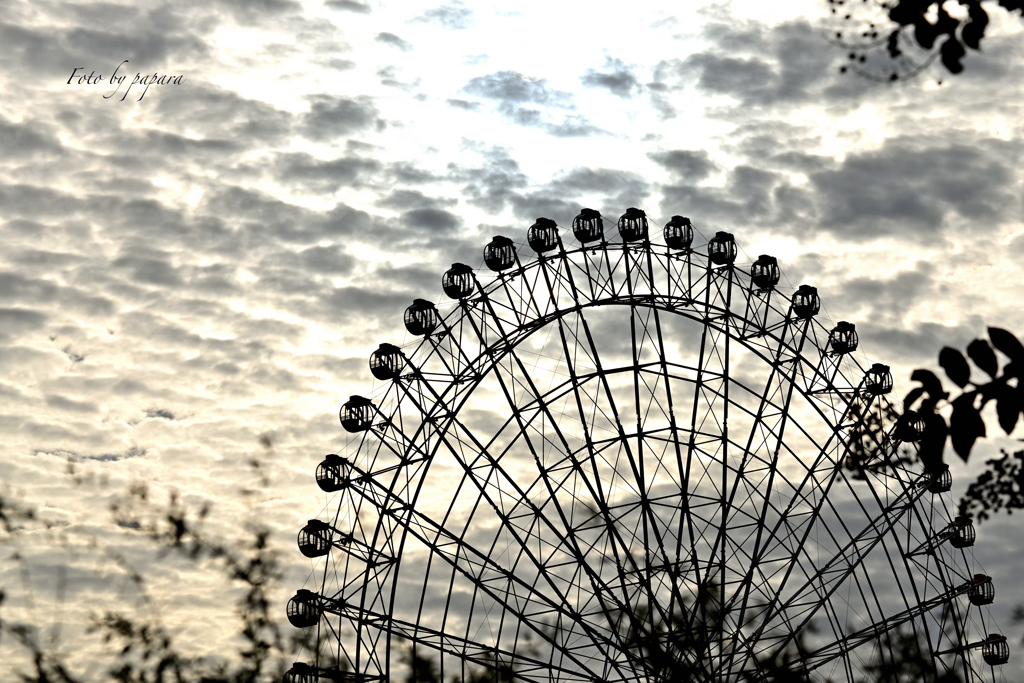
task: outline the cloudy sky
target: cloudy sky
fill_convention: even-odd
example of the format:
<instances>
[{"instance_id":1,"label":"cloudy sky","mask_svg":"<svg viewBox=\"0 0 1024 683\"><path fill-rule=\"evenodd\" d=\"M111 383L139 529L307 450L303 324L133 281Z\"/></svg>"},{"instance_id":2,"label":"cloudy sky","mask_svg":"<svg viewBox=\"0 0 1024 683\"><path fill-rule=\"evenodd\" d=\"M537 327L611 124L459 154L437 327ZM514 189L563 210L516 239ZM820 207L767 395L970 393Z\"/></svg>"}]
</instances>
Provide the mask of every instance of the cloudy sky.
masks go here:
<instances>
[{"instance_id":1,"label":"cloudy sky","mask_svg":"<svg viewBox=\"0 0 1024 683\"><path fill-rule=\"evenodd\" d=\"M189 629L195 613L229 615L233 598L219 582L198 578L172 596L165 590L186 570L161 561L126 530L110 530L108 504L132 482L147 482L156 496L177 490L189 505L214 504L211 530L229 535L254 515L269 525L292 561L281 601L305 580L310 568L292 549L295 530L325 506L310 474L323 455L345 447L336 411L346 396L372 392L366 357L381 342L407 342L400 316L413 297L441 301L440 274L454 261L482 267L481 247L499 233L523 243L527 227L540 215L566 226L584 205L612 218L637 205L659 226L675 213L689 216L702 235L733 231L748 263L762 253L777 255L789 283L817 285L828 317L857 323L864 358L892 365L901 397L914 367L932 365L942 345L964 346L992 324L1024 334L1018 282L1024 257L1022 24L994 7L984 53L970 53L963 76L947 77L938 69L894 86L839 72L847 51L825 39L835 29L824 2L634 2L586 11L565 0L429 4L347 0L220 0L140 3L1 0L0 9L0 390L3 487L39 507L41 516L66 530L67 543L45 543L42 535L17 541L34 568L37 624L70 623L60 648L88 668L69 631L114 590L128 604L127 587L110 583L119 570L87 550L90 537L117 548L149 574L164 620L195 648L221 642L215 619ZM997 582L1000 627L1020 639L1007 614L1024 596L1010 558L1019 557L1024 537L1005 517L982 525L976 555ZM991 439L957 475L956 493L1008 439ZM272 486L252 500L238 492L254 483L248 461L263 459ZM54 611L53 585L63 565L75 598L62 616ZM135 75L181 76L172 83L128 87ZM6 563L0 584L24 586L14 564ZM1009 680L1024 678L1019 655ZM70 462L86 482L67 475Z\"/></svg>"}]
</instances>

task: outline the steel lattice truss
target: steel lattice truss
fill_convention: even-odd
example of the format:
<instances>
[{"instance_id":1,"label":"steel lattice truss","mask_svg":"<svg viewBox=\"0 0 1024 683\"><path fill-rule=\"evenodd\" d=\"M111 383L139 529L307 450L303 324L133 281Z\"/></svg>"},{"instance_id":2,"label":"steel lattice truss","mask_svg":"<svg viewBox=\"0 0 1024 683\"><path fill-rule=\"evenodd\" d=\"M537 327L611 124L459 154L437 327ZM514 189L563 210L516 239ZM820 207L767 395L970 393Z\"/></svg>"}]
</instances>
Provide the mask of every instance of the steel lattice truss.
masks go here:
<instances>
[{"instance_id":1,"label":"steel lattice truss","mask_svg":"<svg viewBox=\"0 0 1024 683\"><path fill-rule=\"evenodd\" d=\"M783 680L786 671L814 680L855 681L865 663L887 654L885 634L907 634L921 643L941 674L952 670L969 682L993 675L971 643L985 638L984 613L965 598L974 585L965 554L947 541L956 529L931 475L922 472L912 447L893 438L891 407L854 358L829 346L829 329L815 317L795 314L793 299L773 286L760 289L737 263L716 264L700 251L671 249L643 240L555 249L501 271L464 274L468 287L428 334L399 350L400 369L373 398L365 428L343 458L316 570L318 585L301 600L322 644L313 665L296 671L293 680L387 678L395 663L392 648L406 640L441 663L443 681L481 667L528 681Z\"/></svg>"}]
</instances>

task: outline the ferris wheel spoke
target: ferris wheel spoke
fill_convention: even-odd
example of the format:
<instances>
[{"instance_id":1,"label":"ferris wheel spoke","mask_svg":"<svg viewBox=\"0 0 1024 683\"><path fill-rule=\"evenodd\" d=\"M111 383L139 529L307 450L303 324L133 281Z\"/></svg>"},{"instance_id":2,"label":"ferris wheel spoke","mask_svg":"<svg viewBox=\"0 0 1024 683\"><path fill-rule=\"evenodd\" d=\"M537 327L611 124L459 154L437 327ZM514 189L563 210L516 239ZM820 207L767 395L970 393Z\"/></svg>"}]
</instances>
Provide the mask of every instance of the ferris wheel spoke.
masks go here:
<instances>
[{"instance_id":1,"label":"ferris wheel spoke","mask_svg":"<svg viewBox=\"0 0 1024 683\"><path fill-rule=\"evenodd\" d=\"M761 626L750 636L740 643L749 650L751 643L756 642L768 625L784 614L790 619L800 619L779 647L784 647L814 615L818 609L844 582L858 567L862 561L895 526L899 520L926 490L932 476L923 472L908 488L908 490L877 516L869 521L863 530L835 554L833 558L815 571L788 599L781 600L782 592L768 605ZM787 572L783 585L793 571L792 566Z\"/></svg>"},{"instance_id":2,"label":"ferris wheel spoke","mask_svg":"<svg viewBox=\"0 0 1024 683\"><path fill-rule=\"evenodd\" d=\"M849 634L829 645L804 655L798 668L803 671L809 672L819 668L845 655L859 647L877 640L884 634L894 630L941 606L947 605L958 597L967 593L976 582L967 581L939 595Z\"/></svg>"},{"instance_id":3,"label":"ferris wheel spoke","mask_svg":"<svg viewBox=\"0 0 1024 683\"><path fill-rule=\"evenodd\" d=\"M774 582L771 594L777 597L783 595L790 580L797 570L806 578L812 577L819 563L805 553L809 536L822 518L824 508L839 516L830 501L829 493L840 472L838 462L824 457L826 449L821 448L816 464L809 468L803 482L798 486L790 485L795 494L786 509L778 513L778 522L766 538L778 540L774 548L783 550L767 557L773 547L766 543L761 553L751 561L758 566L769 568L764 580ZM784 608L773 614L769 613L777 601L773 599L757 605L752 611L751 619L760 620L760 627L747 643L742 643L735 649L742 654L739 670L756 661L758 653L750 643L771 641L775 648L770 654L778 656L791 641L799 646L798 638L803 629L823 606L837 637L841 637L842 629L830 613L833 608L827 597L814 606L803 605L803 613L791 615ZM827 482L820 484L822 489L816 500L802 493L821 461L830 464ZM794 526L787 520L793 517L793 511L804 505L810 505L811 511L804 515L805 519ZM834 529L827 525L820 525L834 547L841 548L842 541ZM767 632L773 632L780 628L784 629L784 636L769 637ZM841 530L847 539L853 537L840 520ZM859 591L859 581L852 571L858 566L851 563L850 568ZM794 541L790 540L802 526L804 532ZM774 573L769 570L771 564L782 567ZM776 573L781 570L783 574L781 581L777 580ZM794 618L806 617L795 626ZM803 587L813 586L813 580Z\"/></svg>"},{"instance_id":4,"label":"ferris wheel spoke","mask_svg":"<svg viewBox=\"0 0 1024 683\"><path fill-rule=\"evenodd\" d=\"M357 491L387 515L393 518L399 526L431 552L431 556L442 559L453 569L468 579L474 587L507 612L514 615L534 633L543 640L556 644L544 627L544 618L567 619L585 632L597 648L607 657L615 644L598 629L590 625L586 617L572 608L572 604L554 581L543 570L543 563L528 550L527 539L517 539L517 543L527 557L538 567L537 578L543 579L548 592L539 589L536 583L531 583L510 569L496 562L488 552L477 548L463 537L423 513L407 506L387 488L356 470L363 483ZM367 623L374 623L375 617L372 610L363 609L356 612L349 606L347 615L357 617L364 612L367 616L360 618ZM482 491L481 496L486 503L495 504ZM586 668L585 661L572 658L577 665Z\"/></svg>"},{"instance_id":5,"label":"ferris wheel spoke","mask_svg":"<svg viewBox=\"0 0 1024 683\"><path fill-rule=\"evenodd\" d=\"M580 310L579 321L583 329L585 342L575 333L576 344L581 344L588 353L587 359L595 365L601 384L602 395L611 411L619 436L614 439L614 443L621 446L624 451L636 484L636 488L641 504L642 537L635 537L645 549L644 567L675 567L664 548L664 542L654 522L654 517L646 497L646 491L642 469L643 457L633 454L623 428L614 394L608 384L608 374L605 370L586 317ZM666 572L673 577L671 584L672 596L667 605L655 598L651 583L651 573L636 566L632 553L626 552L624 557L635 567L631 571L640 578L647 597L645 601L649 608L646 612L650 620L646 628L652 633L656 627L655 617L662 623L672 623L672 605L681 599L672 571ZM580 301L572 277L572 270L566 265L557 272L566 280L565 290L572 295L573 308L579 311ZM649 528L655 532L661 561L652 561L648 550L652 545L647 535ZM582 423L586 426L590 422L583 416L580 393L583 383L573 380L573 387ZM563 317L557 317L564 356L568 360L571 356L568 350ZM592 466L596 468L596 457L593 436L587 428L585 436ZM641 414L639 399L635 397L637 412L638 447L642 447L644 430L640 421ZM551 296L555 297L552 281L548 276L549 269L542 264L541 268ZM640 371L640 365L634 352L633 374L635 383ZM613 521L609 516L608 524L623 547L628 548L616 531ZM627 273L628 293L633 300L632 280ZM632 345L636 349L636 328L634 323ZM570 377L575 376L575 369L570 366ZM624 251L623 259L628 263L628 255ZM631 321L636 309L631 306Z\"/></svg>"},{"instance_id":6,"label":"ferris wheel spoke","mask_svg":"<svg viewBox=\"0 0 1024 683\"><path fill-rule=\"evenodd\" d=\"M528 508L533 520L543 522L558 538L558 547L563 548L570 547L575 554L576 563L588 576L592 586L592 595L602 603L602 614L608 614L612 611L608 606L604 595L611 595L610 589L602 583L588 565L578 547L574 547L575 541L570 542L563 531L549 521L545 514L530 503L526 493L517 488L515 495L519 503ZM519 536L523 532L516 530L515 525L511 523L511 514L502 516L503 525L516 535L521 547L526 548L529 538ZM589 636L597 646L607 650L607 645L603 642L602 637L578 617L574 618L584 630L589 632ZM497 472L501 472L501 467L475 439L472 444L473 449L488 460L490 468ZM467 474L475 481L479 482L465 462L465 455L459 453L460 449L449 444L449 448L466 468ZM542 570L541 574L545 576L551 589L559 591L550 578L543 569L544 561L532 556L531 561ZM461 431L473 440L471 432L460 424L457 417L451 417L452 422L462 427ZM514 401L511 397L506 384L502 381L503 390L515 413ZM487 495L485 490L486 482L477 483L482 495ZM526 439L536 459L538 453L527 436ZM492 367L497 377L501 378L497 362ZM616 611L622 614L632 614L618 605ZM562 529L570 528L563 514L562 521ZM521 432L524 436L529 433L521 423ZM491 505L498 509L496 501L490 500ZM566 601L566 596L562 593L561 599ZM549 495L553 495L553 491L549 490ZM524 531L529 534L529 528ZM524 371L524 377L528 376Z\"/></svg>"},{"instance_id":7,"label":"ferris wheel spoke","mask_svg":"<svg viewBox=\"0 0 1024 683\"><path fill-rule=\"evenodd\" d=\"M675 407L672 389L672 376L670 372L661 320L660 308L652 307L657 347L656 353L659 360L658 369L660 380L664 388L666 401L665 410L667 414L670 432L670 443L673 451L676 476L681 492L685 487L685 480L680 433L675 414ZM678 579L678 571L670 571L671 593L667 610L669 614L676 614L686 607ZM665 552L666 566L679 567L682 544L682 533L677 533L675 540L675 550L671 557ZM688 515L688 496L684 494L680 496L679 523ZM669 282L668 286L671 292L671 267L665 267ZM667 529L672 522L671 517L664 522ZM649 262L649 268L652 272L651 279L654 282L653 269Z\"/></svg>"},{"instance_id":8,"label":"ferris wheel spoke","mask_svg":"<svg viewBox=\"0 0 1024 683\"><path fill-rule=\"evenodd\" d=\"M662 451L653 458L655 472L650 476L652 489L657 483L659 471L663 469L679 490L684 486L683 460L680 432L675 416L672 388L673 377L669 370L669 365L664 359L664 345L658 311L654 308L654 317L657 344L662 361L657 369L657 381L663 389L665 402L664 411L667 422L667 435L661 435L647 428L647 443L655 446L661 444ZM670 615L681 614L686 608L686 601L681 584L679 571L682 547L682 536L674 532L673 526L680 524L684 516L688 514L688 500L681 505L678 495L673 495L670 501L663 502L650 499L651 523L656 529L660 520L659 534L668 536L673 544L670 551L663 539L659 538L660 560L658 565L665 568L670 590L666 611ZM654 510L655 503L667 512L660 515Z\"/></svg>"},{"instance_id":9,"label":"ferris wheel spoke","mask_svg":"<svg viewBox=\"0 0 1024 683\"><path fill-rule=\"evenodd\" d=\"M680 528L678 534L680 539L687 538L689 542L688 563L692 565L696 586L697 606L692 613L694 617L701 608L705 582L701 575L698 543L703 540L703 535L695 519L692 502L696 495L689 490L691 483L695 481L693 476L694 464L697 446L696 439L698 432L698 418L701 408L699 399L705 379L706 369L706 360L710 354L707 343L708 327L703 328L699 350L689 430L689 437L686 449L686 461L682 485L682 498L688 502L680 518ZM692 619L687 619L686 628L693 628L694 624ZM703 616L706 622L706 614Z\"/></svg>"},{"instance_id":10,"label":"ferris wheel spoke","mask_svg":"<svg viewBox=\"0 0 1024 683\"><path fill-rule=\"evenodd\" d=\"M573 531L576 526L570 516L580 502L574 492L578 484L582 484L592 498L599 499L581 464L574 456L565 436L558 427L558 422L548 409L548 402L540 400L538 389L529 379L521 360L516 354L512 354L522 378L526 378L527 391L537 398L532 403L535 407L533 415L551 428L558 443L553 461L543 446L548 437L541 437L542 445L539 449L530 436L533 430L533 419L528 418L528 412L515 401L499 364L494 365L493 372L500 385L518 428L519 437L527 446L537 466L538 476L557 515L557 521L552 520L546 513L541 512L535 516L536 523L541 523L559 536L564 548L573 558L590 583L591 594L600 602L602 611L606 612L621 611L623 603L616 601L611 605L606 597L614 591L591 567L593 561L580 545ZM571 509L566 513L559 491L566 491ZM555 477L556 472L561 475L561 480ZM566 486L570 479L575 483ZM525 494L520 500L528 500ZM507 514L510 518L514 509Z\"/></svg>"},{"instance_id":11,"label":"ferris wheel spoke","mask_svg":"<svg viewBox=\"0 0 1024 683\"><path fill-rule=\"evenodd\" d=\"M624 647L619 633L611 625L611 617L615 615L633 616L627 605L618 600L615 590L604 581L591 564L591 560L579 545L563 514L557 524L530 500L528 491L521 488L486 451L481 451L481 458L487 461L487 472L504 480L504 487L498 487L467 469L467 474L472 477L478 490L495 510L503 528L513 537L514 544L553 596L549 599L564 606L579 605L559 612L560 629L579 630L593 646L603 653L604 660L614 671L625 667L637 668L642 665ZM543 623L536 623L540 616L520 614L521 618L533 628L543 630ZM549 554L545 556L530 550L531 545L545 546ZM574 567L574 574L567 576L557 574L562 567ZM543 539L538 526L544 526L551 538ZM549 479L544 485L558 484ZM620 670L618 676L630 677ZM489 488L495 490L494 496L488 493ZM547 490L553 496L553 486Z\"/></svg>"},{"instance_id":12,"label":"ferris wheel spoke","mask_svg":"<svg viewBox=\"0 0 1024 683\"><path fill-rule=\"evenodd\" d=\"M782 608L776 615L770 614L772 602L758 604L752 610L752 621L759 620L761 627L756 636L736 648L742 655L738 670L758 661L760 656L767 654L770 660L784 653L790 642L800 650L800 637L804 629L822 609L835 637L840 640L845 630L845 621L839 618L835 611L835 606L829 598L822 598L819 591L815 604L800 604L791 613ZM806 578L812 576L817 564L805 551L805 543L799 542L785 546L788 557L782 556L774 558L771 563L785 566L784 578L777 589L778 595L782 594L795 569ZM818 519L823 506L832 509L827 493L822 495L812 519ZM824 530L832 544L838 546L839 541L834 530L825 525ZM851 571L850 576L857 591L863 599L863 589L856 573ZM775 578L770 572L765 580L771 581ZM756 643L767 643L758 651ZM812 522L804 525L808 530L813 526ZM761 565L770 564L764 560Z\"/></svg>"},{"instance_id":13,"label":"ferris wheel spoke","mask_svg":"<svg viewBox=\"0 0 1024 683\"><path fill-rule=\"evenodd\" d=\"M633 558L628 552L630 545L622 536L610 513L609 504L605 494L598 466L598 454L590 420L586 414L583 405L584 401L595 403L591 397L582 393L585 386L592 376L582 376L577 373L575 360L570 352L569 333L578 344L577 332L568 331L564 318L560 317L558 321L559 336L568 372L576 414L583 432L583 441L590 472L589 478L576 458L572 459L574 466L580 466L580 471L588 486L588 491L598 508L606 533L607 542L611 550L611 558L615 565L634 572L639 570ZM621 572L619 580L624 600L628 600L628 592L625 582L625 575ZM586 326L585 318L580 315L575 319ZM568 445L563 438L564 447L568 449ZM633 619L633 615L626 618Z\"/></svg>"},{"instance_id":14,"label":"ferris wheel spoke","mask_svg":"<svg viewBox=\"0 0 1024 683\"><path fill-rule=\"evenodd\" d=\"M644 563L647 568L669 566L672 558L666 550L663 532L659 527L658 518L651 506L649 491L655 485L657 470L657 460L648 456L645 451L645 420L650 413L650 402L661 408L655 401L657 395L655 389L647 386L643 379L648 375L640 370L647 359L643 359L645 341L652 345L658 345L651 337L648 324L652 309L645 307L630 306L630 330L632 358L633 397L637 432L635 473L641 508L642 540L645 556ZM641 252L639 258L630 259L630 250L628 246L623 249L623 257L626 264L627 293L633 301L654 289L654 276L650 261L641 257L650 255L649 249ZM677 599L681 599L674 573L670 571L670 599L661 611L671 620L673 607ZM644 576L648 604L660 604L652 585L651 571ZM641 398L642 386L645 397L650 396L651 400L646 406ZM644 471L651 465L655 467L654 473ZM653 374L657 381L661 374ZM640 314L646 315L646 319L640 319ZM637 276L634 282L634 272Z\"/></svg>"},{"instance_id":15,"label":"ferris wheel spoke","mask_svg":"<svg viewBox=\"0 0 1024 683\"><path fill-rule=\"evenodd\" d=\"M701 517L691 503L686 514L690 544L690 560L694 569L697 597L694 607L686 617L687 629L713 628L717 650L718 670L722 663L724 635L721 609L725 603L725 593L730 582L725 546L728 516L726 494L729 485L728 464L728 444L730 339L729 321L734 269L730 266L720 269L713 268L709 261L705 274L702 307L705 323L700 346L687 451L686 482L709 485L716 498L710 509L717 512L717 524L710 517ZM706 567L702 574L700 564L701 546L707 545ZM712 643L710 638L704 646L708 651L701 656L711 656ZM694 479L694 465L703 469ZM686 493L692 500L694 493ZM697 435L704 435L700 442Z\"/></svg>"},{"instance_id":16,"label":"ferris wheel spoke","mask_svg":"<svg viewBox=\"0 0 1024 683\"><path fill-rule=\"evenodd\" d=\"M538 466L538 470L545 481L550 496L558 504L558 497L548 474L568 461L573 473L579 476L589 495L601 504L607 504L600 489L600 479L595 476L594 482L589 479L579 460L572 455L574 451L560 425L561 419L550 411L553 396L562 394L566 385L570 388L582 419L579 393L580 383L565 335L564 315L557 315L554 320L559 333L563 351L563 361L568 369L570 379L545 393L540 391L520 355L514 352L507 355L516 366L507 373L513 383L522 385L527 393L523 401L517 401L509 382L501 373L501 364L495 361L493 369L506 400ZM537 449L528 438L529 431L522 415L527 406L533 409L544 419L544 424L552 430L557 444L555 451L562 459L551 466L543 465L543 449ZM546 268L543 263L540 269L551 297L556 298ZM571 522L566 518L562 506L558 505L562 526L567 529L573 528ZM586 433L586 441L591 442L590 436ZM580 553L579 559L582 563L585 559Z\"/></svg>"},{"instance_id":17,"label":"ferris wheel spoke","mask_svg":"<svg viewBox=\"0 0 1024 683\"><path fill-rule=\"evenodd\" d=\"M781 483L790 494L788 502L782 510L766 502L763 512L771 509L776 520L772 527L765 526L763 541L749 561L763 576L762 586L771 581L771 587L763 593L775 597L751 610L751 602L746 602L752 613L750 619L767 619L764 615L785 591L794 569L802 567L801 556L811 533L821 521L823 508L832 508L829 495L833 485L840 478L842 458L829 455L834 436L827 442L817 447L817 455L811 464L804 463L805 473L799 482L792 482L779 472L775 472L775 481ZM744 653L740 669L747 665L754 654L754 649L740 645L735 650ZM840 547L842 542L829 525L821 526L835 547ZM779 570L771 571L769 565L784 567L781 583L776 577ZM795 453L784 447L782 451L799 463ZM813 572L818 563L807 557L807 564ZM781 611L774 617L782 618L787 625L790 619ZM808 433L800 428L801 436L813 442ZM786 625L790 634L798 634L799 630ZM842 529L847 539L853 536L843 525ZM738 593L734 598L747 598L746 593ZM756 640L767 637L759 631ZM772 490L780 490L773 482ZM731 601L727 609L734 608ZM745 614L743 624L749 618ZM818 478L823 473L824 481ZM804 570L805 577L811 575ZM762 627L769 623L765 620Z\"/></svg>"},{"instance_id":18,"label":"ferris wheel spoke","mask_svg":"<svg viewBox=\"0 0 1024 683\"><path fill-rule=\"evenodd\" d=\"M584 439L596 482L589 492L602 510L608 511L608 503L601 490L600 477L597 473L596 456L593 437L582 408L581 390L583 385L576 374L575 365L569 350L564 316L558 316L557 322L564 361L568 368L576 406L584 428ZM639 457L634 458L625 439L612 393L607 386L607 377L602 371L600 356L594 344L585 315L581 311L577 318L590 342L588 360L596 366L598 375L604 383L603 388L620 434L616 442L624 447L642 500L645 498L642 471L638 472ZM619 567L625 559L627 566L633 566L632 572L639 578L648 597L646 602L650 607L649 613L653 619L660 605L652 598L649 575L641 570L629 550L629 545L623 538L612 516L605 511L603 515L614 560ZM631 630L643 632L644 628L636 623L635 610L629 609L627 604L624 610L622 605L617 606L618 612L631 622ZM559 438L561 447L568 456L572 451L556 420L549 414L552 426ZM542 264L541 269L551 296L555 296L552 278L548 276L548 269ZM549 401L542 401L536 386L530 381L530 390L539 405L547 405ZM618 574L624 597L629 600L629 591L623 582L628 571ZM637 538L646 549L651 545L644 529L644 538ZM585 477L576 458L572 458L573 467ZM574 293L570 273L566 289ZM648 553L644 563L645 567L653 566ZM649 623L646 629L653 633L654 623ZM581 554L580 561L588 564L588 559ZM638 424L638 441L642 433ZM573 303L579 302L574 294ZM649 510L640 514L650 515ZM663 546L659 537L658 542Z\"/></svg>"},{"instance_id":19,"label":"ferris wheel spoke","mask_svg":"<svg viewBox=\"0 0 1024 683\"><path fill-rule=\"evenodd\" d=\"M779 476L778 463L795 389L799 358L805 341L808 323L794 325L788 316L774 351L769 372L743 448L739 472L746 475L746 464L755 457L755 450L767 454L761 460L767 467L767 480L762 487L755 486L745 493L749 496L755 491L763 498L759 508L751 556L747 570L740 582L740 589L726 604L726 609L735 609L736 595L740 596L732 640L735 647L742 625L746 623L747 611L752 590L764 591L767 578L761 574L761 581L755 583L753 575L761 573L760 563L755 559L763 555L768 514L771 508L771 493ZM730 495L730 506L735 499L741 479L738 477ZM792 342L786 343L793 326L798 328ZM733 664L733 655L724 667L727 671ZM783 399L776 403L779 393Z\"/></svg>"}]
</instances>

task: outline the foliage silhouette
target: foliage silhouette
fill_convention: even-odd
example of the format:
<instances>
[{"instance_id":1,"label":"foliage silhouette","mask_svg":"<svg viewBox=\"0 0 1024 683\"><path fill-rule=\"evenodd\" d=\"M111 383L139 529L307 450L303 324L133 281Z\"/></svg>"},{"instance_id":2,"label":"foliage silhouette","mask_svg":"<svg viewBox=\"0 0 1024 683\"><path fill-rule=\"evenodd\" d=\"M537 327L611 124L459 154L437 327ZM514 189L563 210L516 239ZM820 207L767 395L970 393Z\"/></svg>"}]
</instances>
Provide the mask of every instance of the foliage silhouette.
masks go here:
<instances>
[{"instance_id":1,"label":"foliage silhouette","mask_svg":"<svg viewBox=\"0 0 1024 683\"><path fill-rule=\"evenodd\" d=\"M970 485L959 505L960 515L973 516L982 522L992 514L1005 509L1010 514L1016 509L1024 508L1024 450L1010 454L1003 450L1003 457L986 461L988 469L979 476L977 480Z\"/></svg>"},{"instance_id":2,"label":"foliage silhouette","mask_svg":"<svg viewBox=\"0 0 1024 683\"><path fill-rule=\"evenodd\" d=\"M1024 370L1024 347L1014 335L1002 329L989 327L989 340L977 339L967 346L968 357L990 378L988 382L972 380L972 372L966 358L956 349L946 347L939 353L939 362L948 376L961 390L960 395L951 400L940 379L931 370L916 369L910 379L921 384L904 397L904 414L919 417L923 422L920 456L926 468L934 472L942 467L944 449L947 438L958 456L966 462L977 439L986 436L986 426L980 411L990 402L994 402L1000 427L1008 434L1012 432L1024 407L1024 386L1020 383ZM999 363L992 346L1009 359L999 375ZM940 411L950 407L948 421Z\"/></svg>"},{"instance_id":3,"label":"foliage silhouette","mask_svg":"<svg viewBox=\"0 0 1024 683\"><path fill-rule=\"evenodd\" d=\"M629 614L618 612L607 615L611 628L619 632L625 645L646 667L647 679L659 683L679 683L715 680L715 673L704 665L718 654L726 652L731 641L725 616L721 608L721 591L718 583L711 579L698 592L697 598L692 605L686 603L666 618L652 614L649 606L641 606ZM801 670L800 661L805 649L803 643L805 633L801 631L794 640L770 656L758 658L759 675L747 674L751 681L773 681L777 683L803 683L810 679ZM807 631L813 631L813 624Z\"/></svg>"},{"instance_id":4,"label":"foliage silhouette","mask_svg":"<svg viewBox=\"0 0 1024 683\"><path fill-rule=\"evenodd\" d=\"M405 683L442 683L441 676L436 661L430 657L420 655L414 643L399 649L397 660L408 668ZM515 670L513 666L497 660L487 652L481 656L486 662L485 666L468 667L465 678L456 674L450 678L451 683L512 683L515 679Z\"/></svg>"},{"instance_id":5,"label":"foliage silhouette","mask_svg":"<svg viewBox=\"0 0 1024 683\"><path fill-rule=\"evenodd\" d=\"M484 658L489 661L487 666L471 671L466 679L466 683L512 683L515 679L515 669L510 664L495 659L489 654L485 654Z\"/></svg>"},{"instance_id":6,"label":"foliage silhouette","mask_svg":"<svg viewBox=\"0 0 1024 683\"><path fill-rule=\"evenodd\" d=\"M986 30L990 22L989 11L980 0L957 0L961 11L954 16L947 11L944 0L827 0L832 13L846 21L862 23L861 27L852 31L837 31L835 38L844 47L850 49L850 66L841 67L841 71L851 70L862 75L876 77L862 66L872 51L884 51L890 61L886 81L916 76L938 58L949 74L960 74L964 69L963 61L968 49L980 52ZM1020 12L1024 15L1024 0L999 0L998 5L1009 13ZM911 47L916 54L912 56L906 53ZM887 22L890 28L882 28Z\"/></svg>"},{"instance_id":7,"label":"foliage silhouette","mask_svg":"<svg viewBox=\"0 0 1024 683\"><path fill-rule=\"evenodd\" d=\"M436 662L432 658L420 655L413 643L399 651L398 661L407 666L408 670L405 683L441 683L440 676Z\"/></svg>"},{"instance_id":8,"label":"foliage silhouette","mask_svg":"<svg viewBox=\"0 0 1024 683\"><path fill-rule=\"evenodd\" d=\"M142 531L155 548L158 560L175 553L199 567L219 571L233 587L243 589L236 606L238 647L232 658L214 659L185 655L152 606L145 577L114 549L97 543L97 552L115 560L121 572L136 589L143 607L149 608L144 616L135 616L112 608L92 617L87 633L98 636L109 664L105 672L108 679L125 683L255 683L259 681L280 681L294 652L302 645L303 636L285 638L275 617L280 608L268 598L282 577L279 553L269 545L269 530L253 521L246 526L244 537L233 542L211 536L204 531L203 522L211 514L208 506L190 510L173 492L165 505L156 505L145 485L136 484L111 507L112 523L127 533ZM66 657L58 652L59 641L45 639L39 625L8 619L3 614L5 591L0 588L0 644L6 635L24 650L33 670L16 674L25 682L80 683L87 679L71 670ZM8 495L0 495L0 542L11 545L24 532L46 527L34 510ZM32 571L25 558L17 549L11 556L24 577ZM260 463L254 460L251 464L259 474ZM261 476L264 489L269 482Z\"/></svg>"},{"instance_id":9,"label":"foliage silhouette","mask_svg":"<svg viewBox=\"0 0 1024 683\"><path fill-rule=\"evenodd\" d=\"M960 683L960 678L955 672L951 671L941 675L937 672L934 662L913 632L901 628L881 635L878 641L878 651L874 659L863 667L867 677L860 683L916 683L920 681L933 681L937 683Z\"/></svg>"},{"instance_id":10,"label":"foliage silhouette","mask_svg":"<svg viewBox=\"0 0 1024 683\"><path fill-rule=\"evenodd\" d=\"M919 417L923 422L920 456L926 468L935 471L942 466L945 446L947 439L959 457L966 462L975 443L987 433L982 411L986 405L993 402L999 427L1008 435L1013 432L1024 409L1024 345L1011 333L1003 329L989 327L989 341L977 338L967 346L967 357L951 347L942 348L938 359L947 376L962 392L952 400L937 375L925 369L915 370L911 379L921 384L904 398L904 416ZM986 461L987 469L968 488L959 505L960 514L985 520L993 513L1024 508L1024 450L1009 454L1003 450L1003 457ZM975 379L968 358L986 375L989 381ZM996 351L1008 358L1000 373L1000 364ZM948 420L941 412L948 408Z\"/></svg>"},{"instance_id":11,"label":"foliage silhouette","mask_svg":"<svg viewBox=\"0 0 1024 683\"><path fill-rule=\"evenodd\" d=\"M914 459L911 454L902 452L886 457L886 445L883 440L888 426L898 421L900 416L891 405L883 403L877 406L878 411L866 410L856 403L851 406L850 421L852 425L848 437L848 451L843 462L844 468L851 472L853 479L865 480L869 472L879 472L894 466L906 464Z\"/></svg>"}]
</instances>

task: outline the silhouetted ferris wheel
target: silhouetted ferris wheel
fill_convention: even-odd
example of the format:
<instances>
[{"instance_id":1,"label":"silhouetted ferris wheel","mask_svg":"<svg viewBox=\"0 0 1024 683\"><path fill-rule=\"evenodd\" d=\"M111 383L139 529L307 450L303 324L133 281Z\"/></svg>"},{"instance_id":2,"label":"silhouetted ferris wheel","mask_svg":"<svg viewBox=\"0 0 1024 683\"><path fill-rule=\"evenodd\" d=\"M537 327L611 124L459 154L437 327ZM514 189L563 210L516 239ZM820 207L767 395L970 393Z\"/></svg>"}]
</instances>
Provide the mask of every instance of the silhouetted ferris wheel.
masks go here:
<instances>
[{"instance_id":1,"label":"silhouetted ferris wheel","mask_svg":"<svg viewBox=\"0 0 1024 683\"><path fill-rule=\"evenodd\" d=\"M690 220L675 215L663 228L663 244L652 242L645 212L631 208L617 221L618 240L608 240L600 213L586 208L572 223L575 247L562 243L555 221L539 218L526 235L535 258L520 260L527 247L498 236L483 250L488 276L457 263L441 278L450 306L418 299L405 311L405 325L415 340L401 347L382 343L369 359L371 374L384 383L370 399L354 395L339 411L343 428L354 435L351 448L325 457L315 475L329 499L326 515L301 529L298 548L314 562L315 581L288 603L288 618L296 627L314 629L319 649L288 672L286 681L384 680L403 667L394 654L399 644L436 663L442 681L857 681L865 669L913 655L924 680L990 680L1009 655L1005 637L987 632L992 580L971 570L974 527L948 509L949 472L924 472L914 456L919 427L910 416L898 420L886 396L893 384L886 365L859 365L854 324L822 325L818 292L808 285L783 292L777 260L767 255L741 268L733 235L721 232L697 249Z\"/></svg>"}]
</instances>

